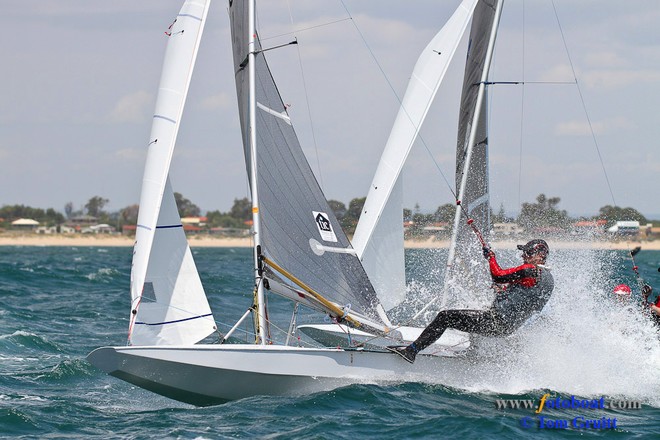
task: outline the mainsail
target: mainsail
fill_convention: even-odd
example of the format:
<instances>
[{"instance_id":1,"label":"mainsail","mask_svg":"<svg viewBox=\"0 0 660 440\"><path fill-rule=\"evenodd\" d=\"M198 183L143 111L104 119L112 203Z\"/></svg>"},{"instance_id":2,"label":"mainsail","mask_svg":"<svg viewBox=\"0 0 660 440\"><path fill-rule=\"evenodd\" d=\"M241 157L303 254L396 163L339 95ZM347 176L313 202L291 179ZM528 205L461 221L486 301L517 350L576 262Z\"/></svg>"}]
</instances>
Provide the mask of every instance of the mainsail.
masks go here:
<instances>
[{"instance_id":1,"label":"mainsail","mask_svg":"<svg viewBox=\"0 0 660 440\"><path fill-rule=\"evenodd\" d=\"M486 113L487 105L487 96L485 88L501 10L500 0L479 0L475 10L471 30L465 69L460 111L456 155L456 192L461 205L457 208L448 262L448 270L445 276L445 286L452 284L454 288L463 287L472 292L477 292L488 285L489 279L486 266L482 262L481 247L466 221L467 217L472 218L486 240L491 229L488 165L488 134ZM455 281L460 277L460 283Z\"/></svg>"},{"instance_id":2,"label":"mainsail","mask_svg":"<svg viewBox=\"0 0 660 440\"><path fill-rule=\"evenodd\" d=\"M131 276L131 322L129 332L129 343L133 345L165 345L193 344L203 339L215 330L215 323L185 236L169 179L169 169L185 101L207 14L210 0L187 0L167 33L168 41L153 122L143 180Z\"/></svg>"},{"instance_id":3,"label":"mainsail","mask_svg":"<svg viewBox=\"0 0 660 440\"><path fill-rule=\"evenodd\" d=\"M272 264L265 269L270 288L275 292L327 312L323 304L312 301L299 291L289 274L343 310L343 314L363 316L380 326L384 324L378 312L379 303L374 290L356 254L328 204L304 155L257 38L254 49L256 94L256 148L251 144L249 120L249 53L248 39L249 17L247 1L230 0L229 5L237 92L247 170L249 175L256 159L256 187L251 187L253 198L258 193L258 204L253 209L258 216L260 250L266 258L276 263L282 270L273 270Z\"/></svg>"},{"instance_id":4,"label":"mainsail","mask_svg":"<svg viewBox=\"0 0 660 440\"><path fill-rule=\"evenodd\" d=\"M403 200L401 171L447 70L470 20L477 0L464 0L450 18L422 52L415 66L400 108L373 180L352 241L385 309L391 309L405 298L405 269L403 235Z\"/></svg>"}]
</instances>

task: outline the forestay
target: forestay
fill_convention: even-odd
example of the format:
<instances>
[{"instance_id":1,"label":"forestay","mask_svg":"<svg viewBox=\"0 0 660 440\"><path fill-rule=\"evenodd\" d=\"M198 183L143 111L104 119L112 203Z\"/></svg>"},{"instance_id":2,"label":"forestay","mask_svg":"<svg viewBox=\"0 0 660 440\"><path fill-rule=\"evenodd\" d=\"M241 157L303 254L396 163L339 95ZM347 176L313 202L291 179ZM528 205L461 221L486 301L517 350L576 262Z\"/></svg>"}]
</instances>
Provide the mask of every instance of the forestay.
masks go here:
<instances>
[{"instance_id":1,"label":"forestay","mask_svg":"<svg viewBox=\"0 0 660 440\"><path fill-rule=\"evenodd\" d=\"M471 18L477 0L464 0L451 17L425 48L418 59L372 183L353 238L353 244L372 282L385 309L391 309L405 298L405 277L402 181L401 171L463 35Z\"/></svg>"},{"instance_id":2,"label":"forestay","mask_svg":"<svg viewBox=\"0 0 660 440\"><path fill-rule=\"evenodd\" d=\"M168 177L170 165L185 101L197 54L210 0L190 0L185 3L167 33L168 41L153 122L143 180L131 276L131 322L129 330L129 345L169 345L194 344L214 332L215 325L182 225Z\"/></svg>"},{"instance_id":3,"label":"forestay","mask_svg":"<svg viewBox=\"0 0 660 440\"><path fill-rule=\"evenodd\" d=\"M255 65L256 75L256 158L251 157L248 117L249 106L248 99L248 10L247 1L233 0L229 4L236 82L246 164L249 174L252 160L256 160L256 187L250 190L258 195L259 204L252 209L258 210L261 248L264 255L313 290L349 313L363 315L379 325L383 323L377 311L378 303L375 292L361 264L326 200L305 157L263 54L258 37L256 43ZM305 300L292 289L275 287L290 286L298 290L287 276L267 268L266 276L274 281L270 286L277 293L327 312L321 304Z\"/></svg>"}]
</instances>

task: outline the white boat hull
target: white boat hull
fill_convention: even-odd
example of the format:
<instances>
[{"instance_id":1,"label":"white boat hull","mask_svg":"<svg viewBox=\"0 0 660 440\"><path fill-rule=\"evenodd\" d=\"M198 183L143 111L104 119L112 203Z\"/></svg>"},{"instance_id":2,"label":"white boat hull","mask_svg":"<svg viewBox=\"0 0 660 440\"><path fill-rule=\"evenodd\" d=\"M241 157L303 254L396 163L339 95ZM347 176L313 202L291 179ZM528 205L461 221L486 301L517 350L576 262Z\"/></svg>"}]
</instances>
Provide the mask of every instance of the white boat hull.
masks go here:
<instances>
[{"instance_id":1,"label":"white boat hull","mask_svg":"<svg viewBox=\"0 0 660 440\"><path fill-rule=\"evenodd\" d=\"M328 390L354 383L411 380L438 372L449 359L433 356L419 356L415 364L410 364L395 354L381 351L330 349L317 349L277 346L261 346L237 344L222 345L164 346L102 347L91 352L87 358L91 364L111 375L143 388L172 399L200 406L211 405L258 395L299 395Z\"/></svg>"}]
</instances>

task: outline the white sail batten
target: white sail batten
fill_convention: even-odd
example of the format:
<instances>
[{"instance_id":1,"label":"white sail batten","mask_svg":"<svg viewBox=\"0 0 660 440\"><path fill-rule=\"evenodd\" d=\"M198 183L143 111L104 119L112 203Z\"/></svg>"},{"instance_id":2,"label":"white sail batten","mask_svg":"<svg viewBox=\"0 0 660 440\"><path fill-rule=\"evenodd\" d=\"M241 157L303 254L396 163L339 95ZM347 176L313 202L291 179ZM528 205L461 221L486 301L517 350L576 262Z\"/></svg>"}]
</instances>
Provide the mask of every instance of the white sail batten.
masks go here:
<instances>
[{"instance_id":1,"label":"white sail batten","mask_svg":"<svg viewBox=\"0 0 660 440\"><path fill-rule=\"evenodd\" d=\"M401 172L425 118L472 16L477 0L464 0L451 17L426 47L420 56L415 66L399 111L370 188L352 243L374 287L383 306L387 311L405 298L405 267L403 241L403 201Z\"/></svg>"},{"instance_id":2,"label":"white sail batten","mask_svg":"<svg viewBox=\"0 0 660 440\"><path fill-rule=\"evenodd\" d=\"M187 94L209 6L211 0L187 0L167 33L168 39L152 126L143 180L131 276L131 325L129 331L129 343L134 345L179 344L194 344L214 331L213 319L183 230L168 177L171 160Z\"/></svg>"}]
</instances>

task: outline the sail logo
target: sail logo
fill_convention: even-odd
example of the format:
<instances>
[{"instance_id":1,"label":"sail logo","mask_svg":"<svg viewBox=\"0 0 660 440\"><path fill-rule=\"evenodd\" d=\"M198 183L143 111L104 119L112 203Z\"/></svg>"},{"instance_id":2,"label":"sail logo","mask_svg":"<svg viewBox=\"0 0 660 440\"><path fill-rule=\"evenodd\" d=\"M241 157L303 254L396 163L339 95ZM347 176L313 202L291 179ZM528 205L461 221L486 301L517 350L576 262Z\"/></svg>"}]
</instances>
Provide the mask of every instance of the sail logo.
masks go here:
<instances>
[{"instance_id":1,"label":"sail logo","mask_svg":"<svg viewBox=\"0 0 660 440\"><path fill-rule=\"evenodd\" d=\"M321 237L324 241L331 242L338 242L337 238L333 230L327 214L322 212L313 211L313 215L319 232Z\"/></svg>"}]
</instances>

